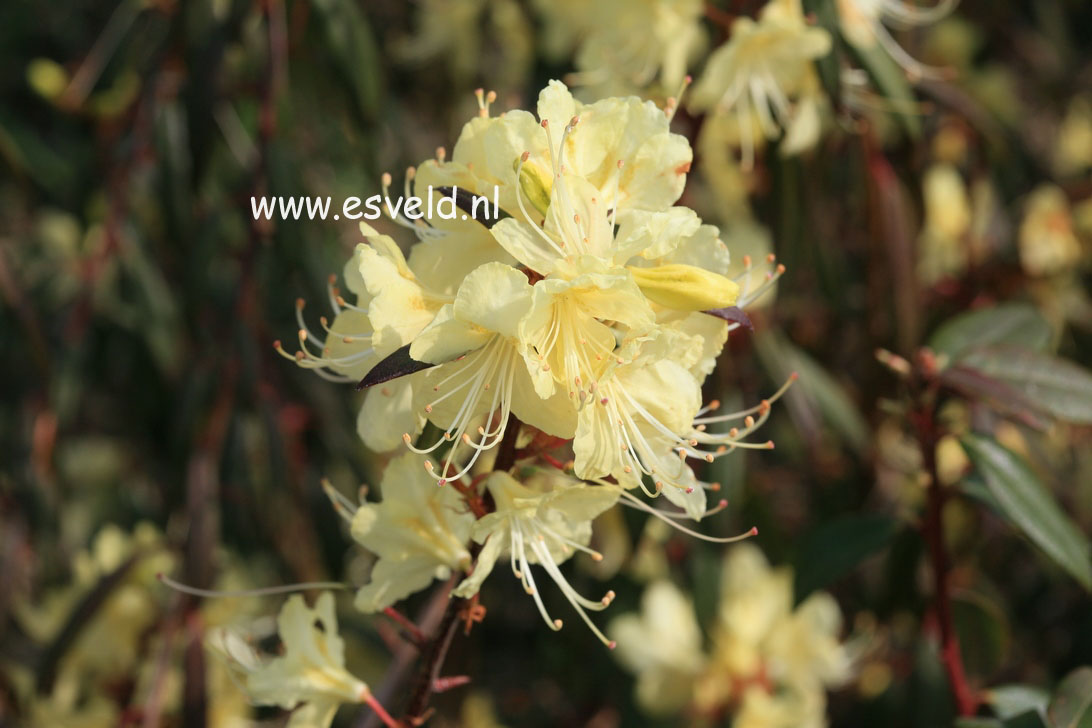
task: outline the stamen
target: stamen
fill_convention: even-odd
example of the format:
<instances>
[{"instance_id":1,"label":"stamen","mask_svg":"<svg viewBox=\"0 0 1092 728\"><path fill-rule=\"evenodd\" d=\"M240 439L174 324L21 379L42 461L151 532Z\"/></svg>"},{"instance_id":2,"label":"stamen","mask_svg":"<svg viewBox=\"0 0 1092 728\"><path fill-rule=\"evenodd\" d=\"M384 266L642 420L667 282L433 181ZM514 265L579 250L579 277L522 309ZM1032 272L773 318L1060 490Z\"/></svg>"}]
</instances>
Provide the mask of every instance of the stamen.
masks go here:
<instances>
[{"instance_id":1,"label":"stamen","mask_svg":"<svg viewBox=\"0 0 1092 728\"><path fill-rule=\"evenodd\" d=\"M156 579L171 589L190 595L207 598L229 598L266 596L283 594L315 589L324 590L334 589L339 590L350 589L349 585L338 582L306 582L246 590L213 590L198 588L181 583L161 572L156 574Z\"/></svg>"}]
</instances>

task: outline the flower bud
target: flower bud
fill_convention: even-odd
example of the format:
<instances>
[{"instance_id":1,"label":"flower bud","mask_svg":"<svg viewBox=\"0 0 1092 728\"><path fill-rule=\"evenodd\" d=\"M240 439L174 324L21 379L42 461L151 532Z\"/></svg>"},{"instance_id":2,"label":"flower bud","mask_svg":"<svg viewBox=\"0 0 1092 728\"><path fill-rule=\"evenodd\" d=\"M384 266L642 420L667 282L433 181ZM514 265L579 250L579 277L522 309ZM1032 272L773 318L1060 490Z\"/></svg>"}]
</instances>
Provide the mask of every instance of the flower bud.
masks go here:
<instances>
[{"instance_id":1,"label":"flower bud","mask_svg":"<svg viewBox=\"0 0 1092 728\"><path fill-rule=\"evenodd\" d=\"M521 166L518 158L513 166L519 173L520 190L525 202L529 203L537 211L544 216L550 204L550 186L549 179L532 164L525 163Z\"/></svg>"},{"instance_id":2,"label":"flower bud","mask_svg":"<svg viewBox=\"0 0 1092 728\"><path fill-rule=\"evenodd\" d=\"M729 278L698 267L684 264L667 264L649 268L627 267L629 271L645 296L652 301L671 309L686 311L699 311L731 306L736 303L739 293L739 286Z\"/></svg>"}]
</instances>

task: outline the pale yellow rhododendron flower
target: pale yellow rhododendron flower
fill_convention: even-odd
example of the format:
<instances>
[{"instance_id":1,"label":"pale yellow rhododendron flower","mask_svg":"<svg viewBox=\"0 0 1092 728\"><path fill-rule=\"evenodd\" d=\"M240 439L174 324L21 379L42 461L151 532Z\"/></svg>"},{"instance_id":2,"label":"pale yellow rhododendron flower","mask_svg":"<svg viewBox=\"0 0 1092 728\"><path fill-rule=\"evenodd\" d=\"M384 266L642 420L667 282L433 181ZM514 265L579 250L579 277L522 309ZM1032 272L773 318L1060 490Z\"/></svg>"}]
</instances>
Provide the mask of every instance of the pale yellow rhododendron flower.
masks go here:
<instances>
[{"instance_id":1,"label":"pale yellow rhododendron flower","mask_svg":"<svg viewBox=\"0 0 1092 728\"><path fill-rule=\"evenodd\" d=\"M254 702L264 705L274 705L293 711L288 724L291 728L329 728L340 704L367 702L390 727L397 725L376 702L367 685L345 669L343 640L339 636L333 593L322 592L312 608L307 606L302 596L294 595L285 602L277 618L278 634L283 645L283 655L270 659L261 657L237 634L223 630L212 632L208 639L209 647L223 655L231 665L245 676L246 691Z\"/></svg>"},{"instance_id":2,"label":"pale yellow rhododendron flower","mask_svg":"<svg viewBox=\"0 0 1092 728\"><path fill-rule=\"evenodd\" d=\"M1044 185L1032 192L1027 201L1024 218L1019 229L1019 249L1021 265L1029 275L1038 276L1054 275L1071 269L1080 261L1082 254L1081 244L1074 230L1074 224L1069 202L1064 192L1056 186Z\"/></svg>"},{"instance_id":3,"label":"pale yellow rhododendron flower","mask_svg":"<svg viewBox=\"0 0 1092 728\"><path fill-rule=\"evenodd\" d=\"M687 67L705 47L707 42L701 23L704 9L702 0L604 0L587 4L585 13L577 16L577 21L582 27L582 38L574 60L579 73L572 75L572 81L598 96L613 94L638 93L655 83L662 92L673 93L683 82ZM552 22L572 22L567 18L555 18Z\"/></svg>"},{"instance_id":4,"label":"pale yellow rhododendron flower","mask_svg":"<svg viewBox=\"0 0 1092 728\"><path fill-rule=\"evenodd\" d=\"M716 715L726 710L733 714L733 727L792 728L825 726L825 691L848 680L853 669L849 654L838 638L842 626L839 607L827 593L815 593L793 609L792 572L785 568L771 569L762 553L755 546L743 545L732 548L724 562L718 615L712 629L710 649L706 652L690 603L671 585L663 581L652 583L643 597L641 614L617 618L611 625L611 634L619 641L618 659L637 674L637 700L642 707L655 714L686 712L701 715Z\"/></svg>"},{"instance_id":5,"label":"pale yellow rhododendron flower","mask_svg":"<svg viewBox=\"0 0 1092 728\"><path fill-rule=\"evenodd\" d=\"M452 488L438 488L422 469L417 456L407 453L388 463L381 485L382 499L379 503L365 503L357 507L339 498L340 511L349 519L353 539L378 557L368 583L357 592L355 606L366 613L379 611L426 587L435 579L446 579L455 571L470 569L471 556L467 548L474 519L459 494Z\"/></svg>"},{"instance_id":6,"label":"pale yellow rhododendron flower","mask_svg":"<svg viewBox=\"0 0 1092 728\"><path fill-rule=\"evenodd\" d=\"M415 34L396 43L393 50L400 61L417 64L434 59L442 60L457 84L464 85L480 73L487 73L503 87L515 87L522 83L529 69L533 54L533 36L529 21L516 0L425 0L417 12L418 21Z\"/></svg>"},{"instance_id":7,"label":"pale yellow rhododendron flower","mask_svg":"<svg viewBox=\"0 0 1092 728\"><path fill-rule=\"evenodd\" d=\"M590 486L558 473L540 473L527 478L521 483L505 472L493 472L485 479L484 486L496 504L495 511L480 518L473 526L473 540L483 545L472 574L456 587L453 594L468 598L476 594L500 557L507 556L513 574L533 598L542 618L552 630L561 630L563 620L552 618L545 608L531 565L538 565L558 587L583 620L603 643L612 644L587 615L587 610L600 611L609 605L614 595L611 591L599 600L591 600L577 593L557 567L578 550L600 559L600 555L587 547L591 537L591 520L616 503L619 496L616 488L605 486Z\"/></svg>"},{"instance_id":8,"label":"pale yellow rhododendron flower","mask_svg":"<svg viewBox=\"0 0 1092 728\"><path fill-rule=\"evenodd\" d=\"M926 171L923 180L924 219L919 241L919 274L926 283L932 283L946 276L960 274L966 267L969 260L970 249L967 236L972 220L971 204L966 185L957 169L949 164L935 164Z\"/></svg>"},{"instance_id":9,"label":"pale yellow rhododendron flower","mask_svg":"<svg viewBox=\"0 0 1092 728\"><path fill-rule=\"evenodd\" d=\"M955 8L959 0L941 0L933 6L918 6L906 0L837 0L837 5L842 34L849 42L863 49L868 49L879 45L905 70L914 78L925 78L943 76L943 70L923 65L906 52L892 36L884 25L890 25L897 28L908 28L935 23L943 19Z\"/></svg>"},{"instance_id":10,"label":"pale yellow rhododendron flower","mask_svg":"<svg viewBox=\"0 0 1092 728\"><path fill-rule=\"evenodd\" d=\"M831 50L831 38L825 30L807 24L799 0L770 0L760 13L757 21L748 17L740 17L733 22L729 40L710 55L705 69L695 84L689 104L693 111L712 111L719 115L735 114L745 169L753 166L755 137L773 139L785 132L784 153L791 154L813 146L819 135L822 92L813 63Z\"/></svg>"},{"instance_id":11,"label":"pale yellow rhododendron flower","mask_svg":"<svg viewBox=\"0 0 1092 728\"><path fill-rule=\"evenodd\" d=\"M704 669L706 659L703 651L701 631L694 614L694 604L669 581L655 581L647 587L642 597L640 615L630 614L616 618L609 624L609 635L618 643L617 658L627 669L637 674L636 698L639 705L651 714L662 715L682 710L691 702L695 682Z\"/></svg>"},{"instance_id":12,"label":"pale yellow rhododendron flower","mask_svg":"<svg viewBox=\"0 0 1092 728\"><path fill-rule=\"evenodd\" d=\"M1085 95L1076 97L1070 102L1065 116L1058 130L1053 155L1053 166L1056 174L1062 177L1076 176L1092 170L1092 96Z\"/></svg>"}]
</instances>

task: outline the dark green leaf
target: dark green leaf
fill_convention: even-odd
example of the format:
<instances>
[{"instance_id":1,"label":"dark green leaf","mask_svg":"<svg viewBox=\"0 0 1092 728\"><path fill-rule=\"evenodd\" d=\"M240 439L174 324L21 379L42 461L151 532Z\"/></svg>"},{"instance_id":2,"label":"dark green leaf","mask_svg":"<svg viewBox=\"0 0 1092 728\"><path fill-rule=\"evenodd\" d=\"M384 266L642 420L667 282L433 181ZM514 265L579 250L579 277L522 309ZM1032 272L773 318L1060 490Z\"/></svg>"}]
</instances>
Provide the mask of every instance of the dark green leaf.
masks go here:
<instances>
[{"instance_id":1,"label":"dark green leaf","mask_svg":"<svg viewBox=\"0 0 1092 728\"><path fill-rule=\"evenodd\" d=\"M1002 721L1004 728L1048 728L1044 718L1037 710L1029 710Z\"/></svg>"},{"instance_id":2,"label":"dark green leaf","mask_svg":"<svg viewBox=\"0 0 1092 728\"><path fill-rule=\"evenodd\" d=\"M996 597L991 597L978 590L962 589L953 594L952 603L953 618L959 639L959 645L965 667L970 674L989 676L1001 667L1007 657L1011 641L1011 630L1007 618Z\"/></svg>"},{"instance_id":3,"label":"dark green leaf","mask_svg":"<svg viewBox=\"0 0 1092 728\"><path fill-rule=\"evenodd\" d=\"M849 516L820 525L804 538L795 566L795 594L797 601L801 601L810 593L826 586L848 573L861 562L887 545L897 531L898 521L890 516L870 514Z\"/></svg>"},{"instance_id":4,"label":"dark green leaf","mask_svg":"<svg viewBox=\"0 0 1092 728\"><path fill-rule=\"evenodd\" d=\"M1049 704L1048 713L1052 728L1092 728L1092 667L1084 666L1070 673L1059 686Z\"/></svg>"},{"instance_id":5,"label":"dark green leaf","mask_svg":"<svg viewBox=\"0 0 1092 728\"><path fill-rule=\"evenodd\" d=\"M1078 365L1063 359L1011 346L979 348L966 352L960 359L962 366L975 370L1019 393L1027 405L1059 419L1080 424L1092 424L1092 374Z\"/></svg>"},{"instance_id":6,"label":"dark green leaf","mask_svg":"<svg viewBox=\"0 0 1092 728\"><path fill-rule=\"evenodd\" d=\"M942 324L931 337L928 344L938 355L946 355L948 362L953 362L969 350L984 346L1012 344L1028 349L1040 351L1045 349L1051 338L1051 328L1033 306L1019 303L1010 303L959 315Z\"/></svg>"},{"instance_id":7,"label":"dark green leaf","mask_svg":"<svg viewBox=\"0 0 1092 728\"><path fill-rule=\"evenodd\" d=\"M1021 458L990 438L968 433L961 441L974 465L985 481L986 486L1007 519L1030 539L1043 553L1073 576L1087 589L1092 590L1092 560L1090 560L1088 540L1065 515L1046 488L1040 483L1037 476Z\"/></svg>"}]
</instances>

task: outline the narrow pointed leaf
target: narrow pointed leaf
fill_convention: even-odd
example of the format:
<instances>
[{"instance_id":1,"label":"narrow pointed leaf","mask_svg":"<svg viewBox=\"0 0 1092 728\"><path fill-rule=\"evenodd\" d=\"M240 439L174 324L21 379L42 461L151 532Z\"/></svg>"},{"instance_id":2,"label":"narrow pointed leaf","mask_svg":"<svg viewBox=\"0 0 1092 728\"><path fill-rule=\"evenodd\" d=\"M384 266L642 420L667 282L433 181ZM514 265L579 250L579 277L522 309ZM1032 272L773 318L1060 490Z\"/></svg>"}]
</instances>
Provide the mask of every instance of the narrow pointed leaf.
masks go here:
<instances>
[{"instance_id":1,"label":"narrow pointed leaf","mask_svg":"<svg viewBox=\"0 0 1092 728\"><path fill-rule=\"evenodd\" d=\"M1053 497L1024 460L992 439L969 433L961 440L965 450L984 480L986 487L1001 510L1001 515L1022 532L1049 558L1064 569L1088 590L1092 591L1092 560L1090 556L1088 539L1066 516Z\"/></svg>"}]
</instances>

